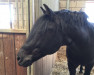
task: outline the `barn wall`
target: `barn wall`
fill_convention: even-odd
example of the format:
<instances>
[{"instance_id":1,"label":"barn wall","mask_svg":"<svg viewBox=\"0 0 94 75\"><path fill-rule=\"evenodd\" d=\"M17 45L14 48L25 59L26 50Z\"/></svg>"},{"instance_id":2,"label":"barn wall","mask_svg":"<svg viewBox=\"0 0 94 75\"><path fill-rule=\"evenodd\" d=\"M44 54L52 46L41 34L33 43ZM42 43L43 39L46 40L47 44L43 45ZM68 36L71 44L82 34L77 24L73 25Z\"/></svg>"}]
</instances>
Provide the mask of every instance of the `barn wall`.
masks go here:
<instances>
[{"instance_id":1,"label":"barn wall","mask_svg":"<svg viewBox=\"0 0 94 75\"><path fill-rule=\"evenodd\" d=\"M88 1L93 1L91 0L70 0L69 9L73 11L79 11L82 7L84 10L85 6L85 2ZM60 0L59 2L60 6L59 4L59 9L66 9L67 0Z\"/></svg>"},{"instance_id":2,"label":"barn wall","mask_svg":"<svg viewBox=\"0 0 94 75\"><path fill-rule=\"evenodd\" d=\"M0 60L1 62L0 62L0 74L2 74L2 75L30 75L28 70L27 70L27 68L22 68L22 67L20 67L17 65L17 61L16 61L16 55L23 42L22 45L26 38L26 35L21 35L16 33L26 33L26 29L28 33L27 34L29 33L30 27L32 27L32 0L0 0L0 3L2 5L3 4L3 5L6 5L6 4L10 6L13 5L13 11L14 11L13 17L14 18L12 22L10 21L11 24L12 26L10 29L0 29L0 33L2 33L2 34L0 34L0 43L2 43L3 42L3 35L5 36L8 35L9 37L6 38L4 42L5 43L5 45L2 45L0 44ZM11 39L8 38L10 37L9 35L13 35L11 36L12 37L12 40L13 42L12 43L13 43L13 48L10 47L11 48L9 52L6 53L7 48L10 45L12 44L7 42L7 40L9 39L10 41L11 42ZM7 57L6 56L9 55L10 56L9 54L12 54L13 57L10 57L10 58L14 58L14 60L12 59L13 62L12 62L12 64L11 64L11 60L6 61L5 59L7 59ZM28 1L30 1L30 6L28 5L29 4ZM29 12L29 8L31 9ZM29 15L31 18L29 19ZM6 34L3 34L3 33L6 33ZM11 69L8 69L10 67ZM29 24L29 22L31 23ZM29 25L31 25L29 26ZM2 32L4 32L2 33ZM16 45L14 46L14 45ZM3 50L5 50L3 51ZM6 55L6 54L8 54ZM8 64L7 63L8 62ZM10 66L10 65L12 65ZM11 69L13 69L11 70ZM16 70L14 71L14 70ZM29 7L28 7L29 6ZM10 9L11 10L11 9ZM29 14L30 13L30 14ZM27 35L28 36L28 35ZM6 47L7 46L7 47ZM4 48L3 47L4 47ZM5 51L5 52L4 51ZM2 52L3 52L3 53ZM6 57L6 58L5 57ZM13 72L12 71L13 71ZM28 71L28 72L27 71Z\"/></svg>"},{"instance_id":3,"label":"barn wall","mask_svg":"<svg viewBox=\"0 0 94 75\"><path fill-rule=\"evenodd\" d=\"M42 0L42 4L47 4L52 10L57 11L59 8L59 0Z\"/></svg>"}]
</instances>

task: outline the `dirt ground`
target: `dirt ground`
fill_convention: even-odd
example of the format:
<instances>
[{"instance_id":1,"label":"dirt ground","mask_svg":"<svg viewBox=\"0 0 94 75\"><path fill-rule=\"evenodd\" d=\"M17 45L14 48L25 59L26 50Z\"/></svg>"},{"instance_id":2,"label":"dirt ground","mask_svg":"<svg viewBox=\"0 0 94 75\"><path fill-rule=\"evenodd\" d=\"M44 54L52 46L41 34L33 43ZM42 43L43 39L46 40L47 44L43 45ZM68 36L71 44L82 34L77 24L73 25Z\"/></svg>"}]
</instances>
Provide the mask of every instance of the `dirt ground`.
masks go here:
<instances>
[{"instance_id":1,"label":"dirt ground","mask_svg":"<svg viewBox=\"0 0 94 75\"><path fill-rule=\"evenodd\" d=\"M68 66L67 65L67 61L62 61L64 62L56 62L55 66L53 67L52 72L50 75L69 75ZM76 70L77 74L76 72L76 75L85 75L83 74L79 74L79 66ZM91 74L92 75L94 75L94 69L93 67Z\"/></svg>"}]
</instances>

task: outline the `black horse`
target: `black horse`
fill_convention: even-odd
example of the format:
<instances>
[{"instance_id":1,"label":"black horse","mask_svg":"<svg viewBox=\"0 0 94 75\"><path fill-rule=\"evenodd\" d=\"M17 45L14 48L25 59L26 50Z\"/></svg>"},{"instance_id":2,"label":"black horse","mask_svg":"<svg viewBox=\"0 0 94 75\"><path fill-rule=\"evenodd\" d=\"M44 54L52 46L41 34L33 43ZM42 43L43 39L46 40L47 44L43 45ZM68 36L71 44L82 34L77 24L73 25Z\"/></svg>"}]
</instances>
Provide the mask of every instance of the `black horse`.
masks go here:
<instances>
[{"instance_id":1,"label":"black horse","mask_svg":"<svg viewBox=\"0 0 94 75\"><path fill-rule=\"evenodd\" d=\"M88 16L83 12L78 12L74 11L74 12L68 10L64 10L53 12L48 6L44 4L45 10L41 7L42 11L43 11L44 15L41 16L35 23L31 31L27 40L21 48L19 52L18 53L17 57L18 63L21 67L22 66L26 67L30 65L34 62L43 57L46 55L55 53L60 47L60 46L67 45L67 50L68 66L70 73L70 75L75 75L76 71L76 67L77 69L78 65L82 65L85 66L85 71L84 75L90 75L90 72L93 66L94 62L94 26L90 23L87 20Z\"/></svg>"}]
</instances>

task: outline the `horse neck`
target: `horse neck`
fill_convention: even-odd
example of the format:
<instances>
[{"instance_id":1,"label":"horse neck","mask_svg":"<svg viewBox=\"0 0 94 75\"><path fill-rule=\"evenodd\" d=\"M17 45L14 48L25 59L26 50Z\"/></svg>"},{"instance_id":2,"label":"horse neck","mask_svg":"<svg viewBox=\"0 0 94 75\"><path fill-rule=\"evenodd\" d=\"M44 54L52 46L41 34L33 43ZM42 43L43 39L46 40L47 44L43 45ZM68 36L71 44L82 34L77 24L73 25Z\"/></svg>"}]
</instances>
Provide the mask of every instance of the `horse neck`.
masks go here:
<instances>
[{"instance_id":1,"label":"horse neck","mask_svg":"<svg viewBox=\"0 0 94 75\"><path fill-rule=\"evenodd\" d=\"M72 41L75 41L78 40L79 38L81 38L81 40L85 40L86 39L85 37L87 37L88 35L87 33L85 33L86 31L85 31L85 28L83 26L82 27L79 25L78 27L77 24L78 24L78 22L77 23L73 22L73 20L70 17L69 18L66 17L66 18L64 18L62 17L62 19L61 19L61 26L62 26L62 35L63 35L62 37L63 37L64 40L64 44L68 45L71 44ZM81 30L81 28L83 29ZM84 37L84 36L86 36ZM83 31L84 30L84 31ZM79 42L79 41L78 42Z\"/></svg>"}]
</instances>

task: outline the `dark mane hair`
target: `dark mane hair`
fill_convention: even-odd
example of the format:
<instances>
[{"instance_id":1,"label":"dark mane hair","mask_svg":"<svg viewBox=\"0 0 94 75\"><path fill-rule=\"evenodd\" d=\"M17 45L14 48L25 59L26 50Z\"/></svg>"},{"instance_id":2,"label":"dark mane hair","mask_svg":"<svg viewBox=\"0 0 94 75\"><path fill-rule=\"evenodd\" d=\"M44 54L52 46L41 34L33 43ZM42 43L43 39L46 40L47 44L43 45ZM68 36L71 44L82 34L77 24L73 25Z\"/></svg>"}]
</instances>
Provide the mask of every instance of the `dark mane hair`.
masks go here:
<instances>
[{"instance_id":1,"label":"dark mane hair","mask_svg":"<svg viewBox=\"0 0 94 75\"><path fill-rule=\"evenodd\" d=\"M88 21L87 21L88 16L86 14L85 12L70 11L70 10L61 10L61 11L55 13L58 14L58 16L60 16L62 18L62 20L64 20L67 24L70 24L70 23L79 23L79 25L86 25L84 23L87 23ZM80 22L80 23L79 22ZM77 25L77 24L76 25Z\"/></svg>"},{"instance_id":2,"label":"dark mane hair","mask_svg":"<svg viewBox=\"0 0 94 75\"><path fill-rule=\"evenodd\" d=\"M66 10L65 9L57 12L54 12L60 17L61 23L61 24L65 24L64 25L62 28L64 30L67 26L67 28L76 27L86 27L89 31L94 31L94 25L87 20L88 18L87 14L85 12L77 11L79 12L75 11ZM65 26L65 28L63 27ZM91 33L93 32L89 32ZM70 25L69 26L69 24L70 24Z\"/></svg>"}]
</instances>

